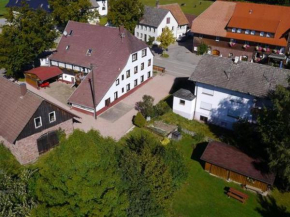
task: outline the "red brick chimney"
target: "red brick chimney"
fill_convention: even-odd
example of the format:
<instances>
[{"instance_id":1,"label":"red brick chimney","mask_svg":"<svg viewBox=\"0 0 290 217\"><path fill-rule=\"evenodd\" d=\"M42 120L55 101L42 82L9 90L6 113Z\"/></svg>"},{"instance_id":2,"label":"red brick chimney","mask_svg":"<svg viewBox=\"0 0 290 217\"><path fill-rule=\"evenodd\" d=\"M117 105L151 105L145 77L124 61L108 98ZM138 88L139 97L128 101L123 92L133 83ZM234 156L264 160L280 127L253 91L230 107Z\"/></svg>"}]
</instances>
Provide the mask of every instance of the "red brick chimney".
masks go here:
<instances>
[{"instance_id":1,"label":"red brick chimney","mask_svg":"<svg viewBox=\"0 0 290 217\"><path fill-rule=\"evenodd\" d=\"M27 92L27 90L26 83L20 83L19 88L20 86L20 94L22 98Z\"/></svg>"}]
</instances>

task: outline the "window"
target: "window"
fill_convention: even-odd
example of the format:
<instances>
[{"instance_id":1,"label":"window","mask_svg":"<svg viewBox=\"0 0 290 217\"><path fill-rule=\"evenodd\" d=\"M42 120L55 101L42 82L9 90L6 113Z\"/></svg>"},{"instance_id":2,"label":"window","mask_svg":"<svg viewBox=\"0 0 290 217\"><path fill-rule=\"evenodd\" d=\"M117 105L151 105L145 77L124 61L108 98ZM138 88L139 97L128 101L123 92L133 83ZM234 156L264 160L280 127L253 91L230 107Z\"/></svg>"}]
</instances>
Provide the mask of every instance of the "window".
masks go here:
<instances>
[{"instance_id":1,"label":"window","mask_svg":"<svg viewBox=\"0 0 290 217\"><path fill-rule=\"evenodd\" d=\"M136 36L139 37L139 32L138 33L137 31Z\"/></svg>"},{"instance_id":2,"label":"window","mask_svg":"<svg viewBox=\"0 0 290 217\"><path fill-rule=\"evenodd\" d=\"M134 74L138 73L138 66L135 66L134 69Z\"/></svg>"},{"instance_id":3,"label":"window","mask_svg":"<svg viewBox=\"0 0 290 217\"><path fill-rule=\"evenodd\" d=\"M149 70L148 74L148 78L152 77L151 76L151 72Z\"/></svg>"},{"instance_id":4,"label":"window","mask_svg":"<svg viewBox=\"0 0 290 217\"><path fill-rule=\"evenodd\" d=\"M140 36L141 39L143 39L143 33L141 33Z\"/></svg>"},{"instance_id":5,"label":"window","mask_svg":"<svg viewBox=\"0 0 290 217\"><path fill-rule=\"evenodd\" d=\"M149 59L148 62L148 66L151 66L151 59Z\"/></svg>"},{"instance_id":6,"label":"window","mask_svg":"<svg viewBox=\"0 0 290 217\"><path fill-rule=\"evenodd\" d=\"M232 32L235 33L236 32L236 28L232 28Z\"/></svg>"},{"instance_id":7,"label":"window","mask_svg":"<svg viewBox=\"0 0 290 217\"><path fill-rule=\"evenodd\" d=\"M144 70L144 63L145 62L141 63L141 70Z\"/></svg>"},{"instance_id":8,"label":"window","mask_svg":"<svg viewBox=\"0 0 290 217\"><path fill-rule=\"evenodd\" d=\"M124 88L122 88L122 93L124 93Z\"/></svg>"},{"instance_id":9,"label":"window","mask_svg":"<svg viewBox=\"0 0 290 217\"><path fill-rule=\"evenodd\" d=\"M174 31L174 26L172 26L172 31Z\"/></svg>"},{"instance_id":10,"label":"window","mask_svg":"<svg viewBox=\"0 0 290 217\"><path fill-rule=\"evenodd\" d=\"M124 80L124 75L121 76L122 80Z\"/></svg>"},{"instance_id":11,"label":"window","mask_svg":"<svg viewBox=\"0 0 290 217\"><path fill-rule=\"evenodd\" d=\"M106 10L106 8L104 7L102 7L102 10Z\"/></svg>"},{"instance_id":12,"label":"window","mask_svg":"<svg viewBox=\"0 0 290 217\"><path fill-rule=\"evenodd\" d=\"M132 55L132 60L133 62L137 60L137 53L135 53ZM141 34L142 35L142 34ZM142 36L141 37L142 37Z\"/></svg>"},{"instance_id":13,"label":"window","mask_svg":"<svg viewBox=\"0 0 290 217\"><path fill-rule=\"evenodd\" d=\"M129 78L130 76L130 70L127 70L126 73L126 78Z\"/></svg>"},{"instance_id":14,"label":"window","mask_svg":"<svg viewBox=\"0 0 290 217\"><path fill-rule=\"evenodd\" d=\"M141 26L142 31L143 30L143 26Z\"/></svg>"},{"instance_id":15,"label":"window","mask_svg":"<svg viewBox=\"0 0 290 217\"><path fill-rule=\"evenodd\" d=\"M144 82L144 75L142 75L140 81L141 79L141 83Z\"/></svg>"},{"instance_id":16,"label":"window","mask_svg":"<svg viewBox=\"0 0 290 217\"><path fill-rule=\"evenodd\" d=\"M228 110L227 116L228 114L228 116L236 119L240 119L239 118L241 114L241 110L243 105L242 102L235 100L230 100L230 104L231 106Z\"/></svg>"},{"instance_id":17,"label":"window","mask_svg":"<svg viewBox=\"0 0 290 217\"><path fill-rule=\"evenodd\" d=\"M127 84L126 89L128 91L130 91L130 84Z\"/></svg>"},{"instance_id":18,"label":"window","mask_svg":"<svg viewBox=\"0 0 290 217\"><path fill-rule=\"evenodd\" d=\"M73 32L73 30L71 30L69 34L69 36L72 36Z\"/></svg>"},{"instance_id":19,"label":"window","mask_svg":"<svg viewBox=\"0 0 290 217\"><path fill-rule=\"evenodd\" d=\"M213 96L214 95L214 91L210 89L204 88L202 89L202 93L208 95Z\"/></svg>"},{"instance_id":20,"label":"window","mask_svg":"<svg viewBox=\"0 0 290 217\"><path fill-rule=\"evenodd\" d=\"M238 30L237 28L237 33L241 33L242 30L239 28Z\"/></svg>"},{"instance_id":21,"label":"window","mask_svg":"<svg viewBox=\"0 0 290 217\"><path fill-rule=\"evenodd\" d=\"M212 108L212 104L204 102L201 102L200 108L206 110L210 111Z\"/></svg>"},{"instance_id":22,"label":"window","mask_svg":"<svg viewBox=\"0 0 290 217\"><path fill-rule=\"evenodd\" d=\"M118 78L116 81L116 86L118 86L120 82Z\"/></svg>"},{"instance_id":23,"label":"window","mask_svg":"<svg viewBox=\"0 0 290 217\"><path fill-rule=\"evenodd\" d=\"M92 49L88 49L87 54L87 56L91 56L92 52Z\"/></svg>"},{"instance_id":24,"label":"window","mask_svg":"<svg viewBox=\"0 0 290 217\"><path fill-rule=\"evenodd\" d=\"M34 118L34 124L36 129L42 126L42 122L41 117L36 117L38 118Z\"/></svg>"},{"instance_id":25,"label":"window","mask_svg":"<svg viewBox=\"0 0 290 217\"><path fill-rule=\"evenodd\" d=\"M266 37L272 37L271 33L266 33Z\"/></svg>"},{"instance_id":26,"label":"window","mask_svg":"<svg viewBox=\"0 0 290 217\"><path fill-rule=\"evenodd\" d=\"M217 36L215 41L220 41L220 37Z\"/></svg>"},{"instance_id":27,"label":"window","mask_svg":"<svg viewBox=\"0 0 290 217\"><path fill-rule=\"evenodd\" d=\"M134 86L135 88L138 84L138 80L136 78L134 81Z\"/></svg>"},{"instance_id":28,"label":"window","mask_svg":"<svg viewBox=\"0 0 290 217\"><path fill-rule=\"evenodd\" d=\"M245 34L249 34L250 32L250 30L245 30Z\"/></svg>"},{"instance_id":29,"label":"window","mask_svg":"<svg viewBox=\"0 0 290 217\"><path fill-rule=\"evenodd\" d=\"M255 31L253 29L251 32L251 35L255 35Z\"/></svg>"},{"instance_id":30,"label":"window","mask_svg":"<svg viewBox=\"0 0 290 217\"><path fill-rule=\"evenodd\" d=\"M55 111L51 112L49 114L49 123L55 122L56 120L56 116Z\"/></svg>"},{"instance_id":31,"label":"window","mask_svg":"<svg viewBox=\"0 0 290 217\"><path fill-rule=\"evenodd\" d=\"M142 57L146 56L147 55L147 51L148 50L144 49L142 51Z\"/></svg>"},{"instance_id":32,"label":"window","mask_svg":"<svg viewBox=\"0 0 290 217\"><path fill-rule=\"evenodd\" d=\"M180 100L179 103L181 105L185 105L185 100Z\"/></svg>"},{"instance_id":33,"label":"window","mask_svg":"<svg viewBox=\"0 0 290 217\"><path fill-rule=\"evenodd\" d=\"M168 17L166 21L167 24L170 24L170 17Z\"/></svg>"},{"instance_id":34,"label":"window","mask_svg":"<svg viewBox=\"0 0 290 217\"><path fill-rule=\"evenodd\" d=\"M204 121L202 122L207 123L208 122L208 118L204 116L200 116L200 121Z\"/></svg>"},{"instance_id":35,"label":"window","mask_svg":"<svg viewBox=\"0 0 290 217\"><path fill-rule=\"evenodd\" d=\"M118 99L118 92L115 92L114 95L114 100Z\"/></svg>"},{"instance_id":36,"label":"window","mask_svg":"<svg viewBox=\"0 0 290 217\"><path fill-rule=\"evenodd\" d=\"M260 36L263 37L264 36L264 32L260 32Z\"/></svg>"},{"instance_id":37,"label":"window","mask_svg":"<svg viewBox=\"0 0 290 217\"><path fill-rule=\"evenodd\" d=\"M69 50L70 46L71 45L67 45L66 48L66 50Z\"/></svg>"},{"instance_id":38,"label":"window","mask_svg":"<svg viewBox=\"0 0 290 217\"><path fill-rule=\"evenodd\" d=\"M199 38L203 38L203 34L199 34Z\"/></svg>"}]
</instances>

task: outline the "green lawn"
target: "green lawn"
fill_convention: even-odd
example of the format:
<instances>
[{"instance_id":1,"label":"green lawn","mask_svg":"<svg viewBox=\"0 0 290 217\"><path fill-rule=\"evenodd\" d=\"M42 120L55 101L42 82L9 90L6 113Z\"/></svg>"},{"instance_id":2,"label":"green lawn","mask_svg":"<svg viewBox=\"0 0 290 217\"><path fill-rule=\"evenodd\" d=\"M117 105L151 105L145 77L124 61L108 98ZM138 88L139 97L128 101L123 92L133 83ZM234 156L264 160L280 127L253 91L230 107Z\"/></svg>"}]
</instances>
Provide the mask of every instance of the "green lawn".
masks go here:
<instances>
[{"instance_id":1,"label":"green lawn","mask_svg":"<svg viewBox=\"0 0 290 217\"><path fill-rule=\"evenodd\" d=\"M274 216L289 216L285 214L286 207L288 207L288 214L290 211L290 193L281 194L278 190L274 190L271 198L267 196L267 199L258 196L254 193L247 191L243 191L238 184L233 183L229 183L219 178L209 175L209 173L205 172L202 163L199 159L204 150L206 143L196 144L195 139L187 135L183 135L183 139L177 143L180 151L186 159L189 175L187 180L175 194L173 202L171 207L173 216L180 217L189 217L193 216L204 217L227 217L231 216L240 217L256 217L263 216L267 217ZM173 123L178 124L182 127L204 135L211 138L215 138L219 135L218 130L196 121L189 121L175 114L170 112L159 118L169 123ZM224 192L226 187L233 187L242 191L249 195L249 198L245 204L240 203L234 199L227 197ZM225 131L225 134L231 134Z\"/></svg>"},{"instance_id":2,"label":"green lawn","mask_svg":"<svg viewBox=\"0 0 290 217\"><path fill-rule=\"evenodd\" d=\"M183 2L185 5L181 7L184 12L184 13L198 15L204 11L206 9L213 3L212 1L194 0L160 0L159 3L160 5L165 4L178 3L181 5ZM146 5L151 6L155 6L156 2L156 0L140 0Z\"/></svg>"},{"instance_id":3,"label":"green lawn","mask_svg":"<svg viewBox=\"0 0 290 217\"><path fill-rule=\"evenodd\" d=\"M5 6L8 2L10 0L0 0L0 17L4 15L6 13L6 9Z\"/></svg>"},{"instance_id":4,"label":"green lawn","mask_svg":"<svg viewBox=\"0 0 290 217\"><path fill-rule=\"evenodd\" d=\"M107 17L105 16L103 17L101 17L100 20L99 24L103 26L106 24L107 24Z\"/></svg>"}]
</instances>

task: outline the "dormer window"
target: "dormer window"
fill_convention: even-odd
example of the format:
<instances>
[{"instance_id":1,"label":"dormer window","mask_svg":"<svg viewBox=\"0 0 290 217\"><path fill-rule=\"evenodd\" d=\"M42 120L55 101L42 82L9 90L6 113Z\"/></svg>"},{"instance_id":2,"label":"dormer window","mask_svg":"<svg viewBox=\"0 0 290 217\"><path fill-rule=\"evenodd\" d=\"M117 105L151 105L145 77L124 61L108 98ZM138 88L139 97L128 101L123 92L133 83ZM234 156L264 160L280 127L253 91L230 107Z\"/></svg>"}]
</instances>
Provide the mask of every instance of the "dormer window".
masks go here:
<instances>
[{"instance_id":1,"label":"dormer window","mask_svg":"<svg viewBox=\"0 0 290 217\"><path fill-rule=\"evenodd\" d=\"M272 37L271 33L266 33L266 37Z\"/></svg>"},{"instance_id":2,"label":"dormer window","mask_svg":"<svg viewBox=\"0 0 290 217\"><path fill-rule=\"evenodd\" d=\"M237 29L237 33L241 33L241 29Z\"/></svg>"},{"instance_id":3,"label":"dormer window","mask_svg":"<svg viewBox=\"0 0 290 217\"><path fill-rule=\"evenodd\" d=\"M260 36L263 37L264 36L264 32L260 32Z\"/></svg>"},{"instance_id":4,"label":"dormer window","mask_svg":"<svg viewBox=\"0 0 290 217\"><path fill-rule=\"evenodd\" d=\"M66 48L66 50L69 50L70 46L71 45L67 45Z\"/></svg>"},{"instance_id":5,"label":"dormer window","mask_svg":"<svg viewBox=\"0 0 290 217\"><path fill-rule=\"evenodd\" d=\"M73 32L73 30L71 30L69 34L69 36L72 36Z\"/></svg>"},{"instance_id":6,"label":"dormer window","mask_svg":"<svg viewBox=\"0 0 290 217\"><path fill-rule=\"evenodd\" d=\"M167 20L167 24L170 24L170 17L168 17Z\"/></svg>"},{"instance_id":7,"label":"dormer window","mask_svg":"<svg viewBox=\"0 0 290 217\"><path fill-rule=\"evenodd\" d=\"M249 34L250 32L250 30L245 30L245 34Z\"/></svg>"},{"instance_id":8,"label":"dormer window","mask_svg":"<svg viewBox=\"0 0 290 217\"><path fill-rule=\"evenodd\" d=\"M87 54L87 56L91 56L92 52L92 49L88 49L86 56Z\"/></svg>"},{"instance_id":9,"label":"dormer window","mask_svg":"<svg viewBox=\"0 0 290 217\"><path fill-rule=\"evenodd\" d=\"M232 28L232 32L235 33L236 32L236 28Z\"/></svg>"},{"instance_id":10,"label":"dormer window","mask_svg":"<svg viewBox=\"0 0 290 217\"><path fill-rule=\"evenodd\" d=\"M36 129L42 126L42 122L41 117L36 117L38 118L34 118L34 124Z\"/></svg>"},{"instance_id":11,"label":"dormer window","mask_svg":"<svg viewBox=\"0 0 290 217\"><path fill-rule=\"evenodd\" d=\"M255 35L255 31L253 29L251 32L251 35Z\"/></svg>"}]
</instances>

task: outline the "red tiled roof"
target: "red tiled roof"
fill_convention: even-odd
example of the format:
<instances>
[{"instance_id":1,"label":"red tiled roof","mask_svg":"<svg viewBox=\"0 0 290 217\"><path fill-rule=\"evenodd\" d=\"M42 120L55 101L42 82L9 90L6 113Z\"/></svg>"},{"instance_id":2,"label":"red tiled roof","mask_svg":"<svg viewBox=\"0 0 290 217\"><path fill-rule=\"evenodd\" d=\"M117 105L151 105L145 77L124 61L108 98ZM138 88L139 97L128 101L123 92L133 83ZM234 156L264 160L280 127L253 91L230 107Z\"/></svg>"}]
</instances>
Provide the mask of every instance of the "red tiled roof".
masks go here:
<instances>
[{"instance_id":1,"label":"red tiled roof","mask_svg":"<svg viewBox=\"0 0 290 217\"><path fill-rule=\"evenodd\" d=\"M189 24L189 22L187 18L183 12L181 8L178 3L172 3L174 4L160 5L159 4L158 8L161 8L169 10L177 21L178 23L178 25L185 25Z\"/></svg>"},{"instance_id":2,"label":"red tiled roof","mask_svg":"<svg viewBox=\"0 0 290 217\"><path fill-rule=\"evenodd\" d=\"M49 67L42 66L42 67L35 68L26 72L27 73L33 74L37 76L40 80L44 81L62 74L62 72L59 68L55 66Z\"/></svg>"},{"instance_id":3,"label":"red tiled roof","mask_svg":"<svg viewBox=\"0 0 290 217\"><path fill-rule=\"evenodd\" d=\"M119 29L110 27L99 26L69 21L65 29L69 34L72 29L72 36L63 36L57 48L57 52L50 57L51 60L67 63L88 68L90 68L90 64L94 64L95 99L97 105L102 99L121 72L126 65L130 55L131 54L147 47L145 43L131 34L125 29L124 30L125 37L121 40ZM84 80L68 100L69 102L88 107L93 108L92 96L88 79L92 77L90 72ZM91 57L86 55L88 49L92 49ZM65 47L69 45L70 46L67 51Z\"/></svg>"},{"instance_id":4,"label":"red tiled roof","mask_svg":"<svg viewBox=\"0 0 290 217\"><path fill-rule=\"evenodd\" d=\"M243 175L260 181L268 184L273 185L276 176L272 173L266 173L257 168L261 165L261 162L250 157L236 148L232 146L228 145L224 143L213 141L208 144L204 152L201 157L201 161L202 160L215 165L223 168Z\"/></svg>"},{"instance_id":5,"label":"red tiled roof","mask_svg":"<svg viewBox=\"0 0 290 217\"><path fill-rule=\"evenodd\" d=\"M197 18L197 16L195 15L189 14L185 14L186 17L189 23L189 28L191 28L193 20Z\"/></svg>"}]
</instances>

